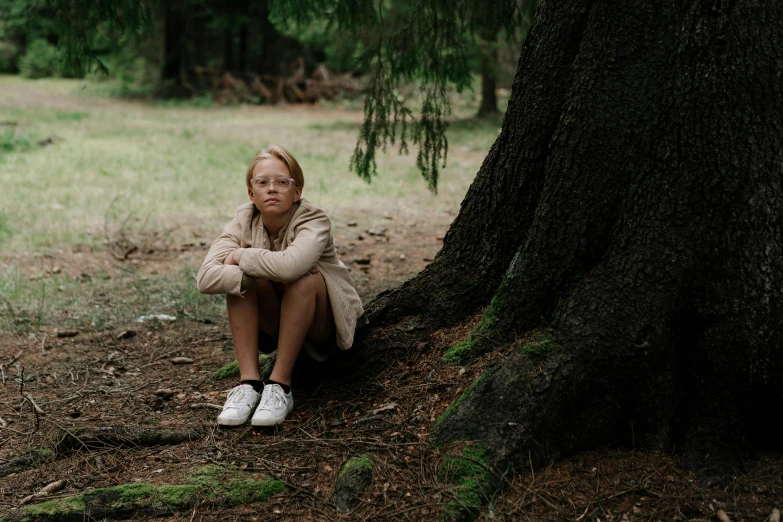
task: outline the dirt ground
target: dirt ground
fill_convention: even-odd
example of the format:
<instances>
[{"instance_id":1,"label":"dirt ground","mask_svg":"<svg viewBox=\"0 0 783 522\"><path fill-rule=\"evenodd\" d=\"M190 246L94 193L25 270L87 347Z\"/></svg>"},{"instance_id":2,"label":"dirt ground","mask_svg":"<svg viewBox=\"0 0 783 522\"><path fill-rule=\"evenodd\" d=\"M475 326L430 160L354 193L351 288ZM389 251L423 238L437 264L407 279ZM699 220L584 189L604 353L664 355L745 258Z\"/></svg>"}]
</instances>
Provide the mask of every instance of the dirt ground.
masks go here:
<instances>
[{"instance_id":1,"label":"dirt ground","mask_svg":"<svg viewBox=\"0 0 783 522\"><path fill-rule=\"evenodd\" d=\"M460 500L459 488L441 473L444 464L460 447L435 447L427 441L435 420L498 353L463 368L440 362L442 352L467 333L466 327L440 332L409 353L397 354L380 374L355 376L351 381L314 378L295 382L295 410L280 428L258 430L249 427L218 429L214 419L235 379L213 380L214 372L234 359L227 322L198 322L181 316L172 322L131 322L117 329L64 331L55 324L34 332L5 331L0 334L0 471L18 456L37 449L33 467L23 466L0 477L0 516L17 516L24 498L61 479L65 487L51 496L33 499L29 505L122 484L182 484L197 469L209 464L229 467L248 477L273 477L288 488L267 500L228 507L217 499L201 498L161 515L164 520L436 520L446 506ZM603 448L565 458L545 468L505 476L509 488L480 510L481 520L625 521L718 520L720 510L730 521L768 521L773 508L783 508L783 456L765 452L725 483L707 487L683 467L676 456L634 448ZM364 300L413 276L432 259L453 216L446 215L415 226L393 216L382 216L370 226L357 224L363 216L346 216L340 244L341 257L351 269ZM133 264L145 271L163 273L183 264L198 267L208 245L193 245L137 255L118 263L107 251L63 252L29 267L30 275L55 267L89 275L100 270L121 271L123 264ZM349 458L364 454L373 462L372 480L354 511L340 514L331 499L340 468ZM107 428L118 430L140 429L191 434L190 439L169 445L141 440L90 443L84 433ZM85 438L85 443L58 444L65 432ZM130 510L107 518L143 518L143 513Z\"/></svg>"}]
</instances>

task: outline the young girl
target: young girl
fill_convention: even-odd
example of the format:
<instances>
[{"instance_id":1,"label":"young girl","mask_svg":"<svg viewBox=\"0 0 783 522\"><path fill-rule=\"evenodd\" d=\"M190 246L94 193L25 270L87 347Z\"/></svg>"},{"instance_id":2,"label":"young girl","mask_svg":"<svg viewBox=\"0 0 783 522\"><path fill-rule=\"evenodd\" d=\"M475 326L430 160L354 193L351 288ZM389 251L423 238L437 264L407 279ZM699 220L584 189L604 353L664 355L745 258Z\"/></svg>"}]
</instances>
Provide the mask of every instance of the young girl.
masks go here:
<instances>
[{"instance_id":1,"label":"young girl","mask_svg":"<svg viewBox=\"0 0 783 522\"><path fill-rule=\"evenodd\" d=\"M292 370L302 347L315 360L324 361L335 348L346 349L351 347L357 319L364 312L350 275L336 254L329 219L324 211L301 197L304 183L302 170L295 158L282 146L273 146L256 153L247 170L246 183L250 202L238 207L236 216L211 247L198 273L197 285L200 292L208 294L227 294L228 316L240 371L240 384L231 390L218 420L219 425L235 426L243 424L252 416L252 426L268 426L281 424L294 405L290 387ZM266 385L262 382L258 362L258 348L268 352L277 349L275 365Z\"/></svg>"}]
</instances>

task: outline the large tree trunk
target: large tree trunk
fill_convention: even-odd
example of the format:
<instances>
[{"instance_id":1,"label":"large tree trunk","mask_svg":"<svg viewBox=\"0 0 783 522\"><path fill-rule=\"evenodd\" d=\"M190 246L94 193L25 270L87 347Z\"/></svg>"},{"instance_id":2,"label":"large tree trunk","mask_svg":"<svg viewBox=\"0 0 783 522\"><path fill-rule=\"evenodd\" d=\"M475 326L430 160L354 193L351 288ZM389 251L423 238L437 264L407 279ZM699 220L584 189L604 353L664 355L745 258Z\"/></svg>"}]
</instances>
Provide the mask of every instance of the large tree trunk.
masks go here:
<instances>
[{"instance_id":1,"label":"large tree trunk","mask_svg":"<svg viewBox=\"0 0 783 522\"><path fill-rule=\"evenodd\" d=\"M475 180L436 260L419 276L368 305L370 324L361 337L370 361L377 354L421 340L434 329L464 320L491 301L470 338L473 358L491 349L506 351L435 427L436 440L482 440L495 464L524 467L602 443L618 442L660 447L685 446L695 466L709 472L722 472L747 442L782 447L769 425L783 400L779 374L783 361L783 210L782 103L783 4L775 1L710 1L612 2L572 0L540 3L522 54L503 128Z\"/></svg>"}]
</instances>

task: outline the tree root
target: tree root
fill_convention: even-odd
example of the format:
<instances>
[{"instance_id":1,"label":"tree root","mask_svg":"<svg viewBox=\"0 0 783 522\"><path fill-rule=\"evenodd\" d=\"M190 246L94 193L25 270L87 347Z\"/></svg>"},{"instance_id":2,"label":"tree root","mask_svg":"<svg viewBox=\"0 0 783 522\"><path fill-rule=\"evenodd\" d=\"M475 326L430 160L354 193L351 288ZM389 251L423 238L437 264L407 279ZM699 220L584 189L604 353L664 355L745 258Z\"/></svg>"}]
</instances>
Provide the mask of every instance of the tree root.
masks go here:
<instances>
[{"instance_id":1,"label":"tree root","mask_svg":"<svg viewBox=\"0 0 783 522\"><path fill-rule=\"evenodd\" d=\"M78 429L64 432L55 447L55 454L60 455L82 449L90 449L104 447L133 447L177 444L202 438L204 434L196 430L181 430L155 429L132 427L104 427L102 428Z\"/></svg>"}]
</instances>

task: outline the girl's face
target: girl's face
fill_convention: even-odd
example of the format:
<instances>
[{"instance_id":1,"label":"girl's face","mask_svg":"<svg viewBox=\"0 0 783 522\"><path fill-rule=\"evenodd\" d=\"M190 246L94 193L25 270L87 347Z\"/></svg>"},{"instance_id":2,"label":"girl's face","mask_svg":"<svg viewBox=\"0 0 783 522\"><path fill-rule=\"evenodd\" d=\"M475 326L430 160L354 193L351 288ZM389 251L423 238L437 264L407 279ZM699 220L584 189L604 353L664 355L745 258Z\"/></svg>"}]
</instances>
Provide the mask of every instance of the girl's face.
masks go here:
<instances>
[{"instance_id":1,"label":"girl's face","mask_svg":"<svg viewBox=\"0 0 783 522\"><path fill-rule=\"evenodd\" d=\"M251 187L248 191L249 198L255 205L262 215L270 217L284 215L290 211L294 203L301 198L302 188L296 185L291 177L288 167L280 160L276 158L270 158L259 161L253 169L251 177Z\"/></svg>"}]
</instances>

